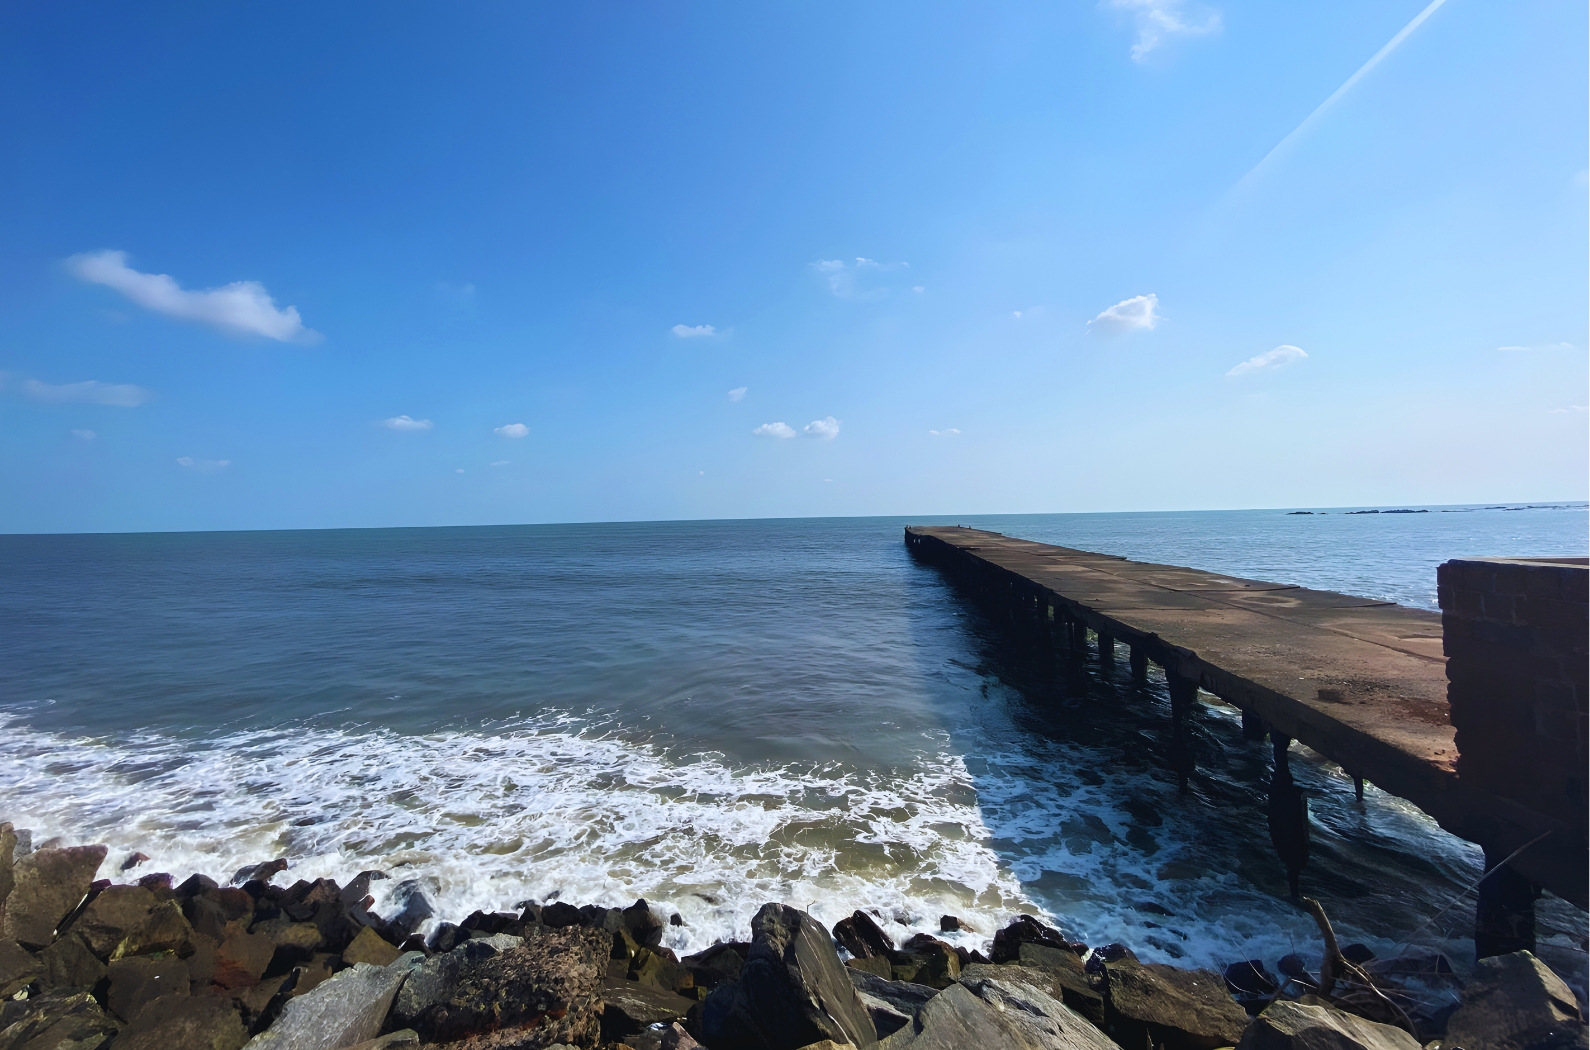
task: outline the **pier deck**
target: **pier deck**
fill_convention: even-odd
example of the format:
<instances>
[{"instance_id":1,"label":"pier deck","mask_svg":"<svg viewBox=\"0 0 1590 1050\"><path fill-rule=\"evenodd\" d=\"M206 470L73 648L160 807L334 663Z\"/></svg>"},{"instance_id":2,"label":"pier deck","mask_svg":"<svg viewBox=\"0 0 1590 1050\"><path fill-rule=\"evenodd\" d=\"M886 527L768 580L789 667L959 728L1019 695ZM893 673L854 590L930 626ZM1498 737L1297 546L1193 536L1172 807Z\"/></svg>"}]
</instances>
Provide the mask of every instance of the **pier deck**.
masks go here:
<instances>
[{"instance_id":1,"label":"pier deck","mask_svg":"<svg viewBox=\"0 0 1590 1050\"><path fill-rule=\"evenodd\" d=\"M1081 551L955 526L919 526L906 529L906 541L916 555L1080 650L1089 629L1101 638L1100 659L1113 660L1115 641L1131 645L1133 670L1141 674L1146 658L1165 668L1175 706L1179 694L1190 701L1194 685L1239 708L1275 736L1291 737L1386 792L1410 801L1455 835L1479 843L1497 860L1549 832L1510 864L1520 875L1583 907L1587 901L1584 832L1465 782L1456 774L1457 746L1449 719L1441 614L1370 599Z\"/></svg>"}]
</instances>

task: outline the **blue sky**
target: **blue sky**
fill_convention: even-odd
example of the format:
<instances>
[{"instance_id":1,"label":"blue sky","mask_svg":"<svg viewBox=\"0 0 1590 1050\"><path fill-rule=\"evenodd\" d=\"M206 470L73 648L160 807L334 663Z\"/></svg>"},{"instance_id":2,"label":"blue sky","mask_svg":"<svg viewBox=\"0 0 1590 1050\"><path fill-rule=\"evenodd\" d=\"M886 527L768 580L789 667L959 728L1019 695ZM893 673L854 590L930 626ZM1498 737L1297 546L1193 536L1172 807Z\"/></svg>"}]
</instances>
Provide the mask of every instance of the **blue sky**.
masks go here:
<instances>
[{"instance_id":1,"label":"blue sky","mask_svg":"<svg viewBox=\"0 0 1590 1050\"><path fill-rule=\"evenodd\" d=\"M1446 0L1398 40L1428 2L1105 1L1028 4L9 4L0 27L0 532L325 527L713 517L1079 511L1581 499L1587 496L1586 10L1582 3Z\"/></svg>"}]
</instances>

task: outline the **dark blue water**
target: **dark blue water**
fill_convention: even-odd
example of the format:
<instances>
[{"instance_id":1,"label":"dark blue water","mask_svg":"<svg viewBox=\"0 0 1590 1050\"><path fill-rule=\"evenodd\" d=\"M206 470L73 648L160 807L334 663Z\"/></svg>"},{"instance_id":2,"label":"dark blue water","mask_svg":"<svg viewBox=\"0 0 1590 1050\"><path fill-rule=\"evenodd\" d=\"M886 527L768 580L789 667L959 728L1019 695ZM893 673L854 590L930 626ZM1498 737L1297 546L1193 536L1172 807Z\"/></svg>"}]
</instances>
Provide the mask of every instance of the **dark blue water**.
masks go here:
<instances>
[{"instance_id":1,"label":"dark blue water","mask_svg":"<svg viewBox=\"0 0 1590 1050\"><path fill-rule=\"evenodd\" d=\"M683 950L744 929L762 901L788 900L831 922L857 907L878 907L905 936L952 912L970 921L977 946L1014 910L1040 911L1091 943L1120 939L1149 957L1204 963L1314 949L1313 924L1286 902L1284 877L1270 853L1264 816L1265 749L1240 742L1231 710L1209 704L1197 720L1200 773L1185 797L1165 770L1165 690L1096 674L1080 683L1005 638L903 548L900 518L355 531L0 537L0 719L10 747L0 770L1 817L49 834L147 852L160 870L226 872L263 857L288 855L297 874L344 876L373 865L422 883L447 917L534 897L623 904L641 895L685 917L669 936ZM1434 566L1458 555L1585 554L1587 517L1582 507L1413 514L1288 516L1278 512L967 517L956 522L1075 547L1434 606ZM1313 796L1315 858L1303 880L1350 936L1387 949L1478 876L1478 852L1377 791L1360 807L1340 771L1303 752L1297 760ZM1550 904L1547 950L1582 961L1582 915ZM1467 905L1420 938L1463 957Z\"/></svg>"}]
</instances>

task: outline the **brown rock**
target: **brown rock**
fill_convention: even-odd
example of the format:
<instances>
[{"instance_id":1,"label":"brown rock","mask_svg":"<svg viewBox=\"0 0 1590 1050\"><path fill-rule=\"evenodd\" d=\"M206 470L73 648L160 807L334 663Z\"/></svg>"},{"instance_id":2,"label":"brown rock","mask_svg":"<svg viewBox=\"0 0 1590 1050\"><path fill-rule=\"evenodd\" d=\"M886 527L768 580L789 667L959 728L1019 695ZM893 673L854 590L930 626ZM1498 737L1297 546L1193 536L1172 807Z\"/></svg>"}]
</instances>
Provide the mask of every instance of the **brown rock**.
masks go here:
<instances>
[{"instance_id":1,"label":"brown rock","mask_svg":"<svg viewBox=\"0 0 1590 1050\"><path fill-rule=\"evenodd\" d=\"M1069 949L1057 949L1035 943L1020 943L1019 948L1019 966L1044 972L1051 983L1048 993L1101 1028L1105 1023L1102 993L1085 971L1081 957Z\"/></svg>"},{"instance_id":2,"label":"brown rock","mask_svg":"<svg viewBox=\"0 0 1590 1050\"><path fill-rule=\"evenodd\" d=\"M236 1006L229 999L211 996L197 997L166 996L149 1002L117 1037L114 1045L117 1050L240 1050L249 1039Z\"/></svg>"},{"instance_id":3,"label":"brown rock","mask_svg":"<svg viewBox=\"0 0 1590 1050\"><path fill-rule=\"evenodd\" d=\"M296 968L297 976L291 992L295 996L305 994L332 976L344 966L340 956L328 953L316 953L309 961Z\"/></svg>"},{"instance_id":4,"label":"brown rock","mask_svg":"<svg viewBox=\"0 0 1590 1050\"><path fill-rule=\"evenodd\" d=\"M628 967L628 977L635 982L680 995L693 994L694 978L690 970L673 959L666 948L651 949L642 947L636 952Z\"/></svg>"},{"instance_id":5,"label":"brown rock","mask_svg":"<svg viewBox=\"0 0 1590 1050\"><path fill-rule=\"evenodd\" d=\"M1041 922L1029 915L1019 915L1005 928L995 933L991 950L991 962L996 963L1013 962L1019 960L1019 946L1025 942L1058 949L1071 948L1071 942L1059 931Z\"/></svg>"},{"instance_id":6,"label":"brown rock","mask_svg":"<svg viewBox=\"0 0 1590 1050\"><path fill-rule=\"evenodd\" d=\"M189 992L189 973L185 963L170 953L151 957L130 957L111 962L107 969L108 988L105 994L105 1004L117 1017L130 1022L146 1004L164 996L187 996Z\"/></svg>"},{"instance_id":7,"label":"brown rock","mask_svg":"<svg viewBox=\"0 0 1590 1050\"><path fill-rule=\"evenodd\" d=\"M14 885L5 902L3 936L37 950L51 943L58 925L87 895L107 851L104 845L35 850L13 865Z\"/></svg>"},{"instance_id":8,"label":"brown rock","mask_svg":"<svg viewBox=\"0 0 1590 1050\"><path fill-rule=\"evenodd\" d=\"M142 886L117 885L109 887L95 896L71 927L74 932L81 936L91 951L101 959L107 959L124 937L141 923L158 902L154 894Z\"/></svg>"},{"instance_id":9,"label":"brown rock","mask_svg":"<svg viewBox=\"0 0 1590 1050\"><path fill-rule=\"evenodd\" d=\"M120 866L119 870L125 872L151 859L149 856L141 852L134 852L125 859Z\"/></svg>"},{"instance_id":10,"label":"brown rock","mask_svg":"<svg viewBox=\"0 0 1590 1050\"><path fill-rule=\"evenodd\" d=\"M404 1029L395 1032L389 1033L347 1048L347 1050L406 1050L410 1048L420 1046L419 1035L411 1029Z\"/></svg>"},{"instance_id":11,"label":"brown rock","mask_svg":"<svg viewBox=\"0 0 1590 1050\"><path fill-rule=\"evenodd\" d=\"M18 1003L6 1002L4 1017L12 1022L0 1030L0 1045L21 1050L74 1050L100 1046L119 1029L119 1023L106 1013L88 992L62 997L46 996Z\"/></svg>"},{"instance_id":12,"label":"brown rock","mask_svg":"<svg viewBox=\"0 0 1590 1050\"><path fill-rule=\"evenodd\" d=\"M840 920L833 929L833 938L855 958L890 957L894 950L893 942L877 925L868 913L857 909L850 918Z\"/></svg>"},{"instance_id":13,"label":"brown rock","mask_svg":"<svg viewBox=\"0 0 1590 1050\"><path fill-rule=\"evenodd\" d=\"M1122 1046L1140 1046L1147 1042L1167 1050L1214 1050L1235 1045L1249 1022L1246 1012L1228 995L1222 975L1209 970L1185 970L1162 964L1141 964L1129 958L1105 965L1106 978L1103 983L1106 1030Z\"/></svg>"},{"instance_id":14,"label":"brown rock","mask_svg":"<svg viewBox=\"0 0 1590 1050\"><path fill-rule=\"evenodd\" d=\"M29 985L43 973L45 966L39 959L15 942L7 940L0 942L0 999L8 999Z\"/></svg>"},{"instance_id":15,"label":"brown rock","mask_svg":"<svg viewBox=\"0 0 1590 1050\"><path fill-rule=\"evenodd\" d=\"M37 956L45 968L40 980L45 987L57 990L59 994L68 994L72 991L93 987L106 975L106 966L90 949L75 929L58 939Z\"/></svg>"},{"instance_id":16,"label":"brown rock","mask_svg":"<svg viewBox=\"0 0 1590 1050\"><path fill-rule=\"evenodd\" d=\"M886 981L893 981L893 966L888 958L881 956L874 956L865 958L853 958L847 961L846 965L861 971L873 974Z\"/></svg>"},{"instance_id":17,"label":"brown rock","mask_svg":"<svg viewBox=\"0 0 1590 1050\"><path fill-rule=\"evenodd\" d=\"M696 1001L665 990L626 980L608 979L601 984L601 997L604 1004L601 1025L601 1039L606 1042L615 1042L637 1034L656 1024L666 1025L684 1020Z\"/></svg>"},{"instance_id":18,"label":"brown rock","mask_svg":"<svg viewBox=\"0 0 1590 1050\"><path fill-rule=\"evenodd\" d=\"M383 967L392 964L401 954L400 950L382 938L371 927L365 927L341 953L343 960L350 965L361 962Z\"/></svg>"},{"instance_id":19,"label":"brown rock","mask_svg":"<svg viewBox=\"0 0 1590 1050\"><path fill-rule=\"evenodd\" d=\"M1327 1007L1280 1000L1271 1004L1251 1022L1237 1046L1237 1050L1421 1050L1416 1039L1401 1029L1381 1024ZM1455 1047L1459 1045L1448 1040L1442 1044Z\"/></svg>"},{"instance_id":20,"label":"brown rock","mask_svg":"<svg viewBox=\"0 0 1590 1050\"><path fill-rule=\"evenodd\" d=\"M1464 992L1462 1007L1450 1018L1442 1045L1478 1050L1555 1050L1586 1045L1586 1030L1574 994L1556 974L1530 952L1523 951L1480 959Z\"/></svg>"},{"instance_id":21,"label":"brown rock","mask_svg":"<svg viewBox=\"0 0 1590 1050\"><path fill-rule=\"evenodd\" d=\"M212 981L226 989L238 989L257 983L269 965L276 950L275 942L265 933L249 933L240 922L230 927L224 940L217 946Z\"/></svg>"},{"instance_id":22,"label":"brown rock","mask_svg":"<svg viewBox=\"0 0 1590 1050\"><path fill-rule=\"evenodd\" d=\"M622 912L622 924L640 946L654 948L660 945L665 926L662 920L652 912L647 902L640 898L636 903Z\"/></svg>"},{"instance_id":23,"label":"brown rock","mask_svg":"<svg viewBox=\"0 0 1590 1050\"><path fill-rule=\"evenodd\" d=\"M177 900L160 903L148 913L143 920L126 935L111 953L111 960L133 956L169 951L184 957L192 954L196 944L196 933L184 916Z\"/></svg>"},{"instance_id":24,"label":"brown rock","mask_svg":"<svg viewBox=\"0 0 1590 1050\"><path fill-rule=\"evenodd\" d=\"M13 826L10 822L0 822L0 932L4 929L5 902L14 885L13 871L14 867L14 857L18 839Z\"/></svg>"}]
</instances>

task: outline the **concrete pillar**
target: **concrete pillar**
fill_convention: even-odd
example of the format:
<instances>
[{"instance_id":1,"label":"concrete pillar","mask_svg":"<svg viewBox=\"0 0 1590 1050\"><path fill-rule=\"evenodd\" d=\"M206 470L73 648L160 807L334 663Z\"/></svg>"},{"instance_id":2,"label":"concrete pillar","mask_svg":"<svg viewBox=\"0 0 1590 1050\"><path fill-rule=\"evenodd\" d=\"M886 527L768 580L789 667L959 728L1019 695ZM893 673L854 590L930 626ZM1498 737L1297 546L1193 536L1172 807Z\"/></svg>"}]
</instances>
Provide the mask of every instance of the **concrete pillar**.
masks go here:
<instances>
[{"instance_id":1,"label":"concrete pillar","mask_svg":"<svg viewBox=\"0 0 1590 1050\"><path fill-rule=\"evenodd\" d=\"M1536 945L1534 908L1540 889L1508 866L1495 867L1506 855L1488 848L1485 852L1485 866L1489 874L1479 883L1476 910L1475 941L1476 960L1523 950L1534 951Z\"/></svg>"},{"instance_id":2,"label":"concrete pillar","mask_svg":"<svg viewBox=\"0 0 1590 1050\"><path fill-rule=\"evenodd\" d=\"M1113 665L1115 658L1115 639L1107 634L1097 633L1099 658L1101 665Z\"/></svg>"},{"instance_id":3,"label":"concrete pillar","mask_svg":"<svg viewBox=\"0 0 1590 1050\"><path fill-rule=\"evenodd\" d=\"M1148 659L1143 647L1139 645L1130 646L1129 663L1132 677L1134 681L1140 684L1147 681L1147 669Z\"/></svg>"},{"instance_id":4,"label":"concrete pillar","mask_svg":"<svg viewBox=\"0 0 1590 1050\"><path fill-rule=\"evenodd\" d=\"M1167 675L1172 709L1172 733L1170 753L1170 763L1177 776L1180 790L1186 791L1195 763L1187 721L1196 698L1197 684L1195 680L1172 673Z\"/></svg>"},{"instance_id":5,"label":"concrete pillar","mask_svg":"<svg viewBox=\"0 0 1590 1050\"><path fill-rule=\"evenodd\" d=\"M1271 840L1287 872L1289 891L1293 898L1300 896L1300 875L1308 859L1310 837L1306 797L1293 781L1289 766L1288 753L1291 738L1280 734L1272 728L1270 734L1273 748L1274 762L1268 801L1268 822Z\"/></svg>"},{"instance_id":6,"label":"concrete pillar","mask_svg":"<svg viewBox=\"0 0 1590 1050\"><path fill-rule=\"evenodd\" d=\"M1268 729L1256 712L1242 709L1242 737L1249 742L1262 742L1265 738Z\"/></svg>"}]
</instances>

